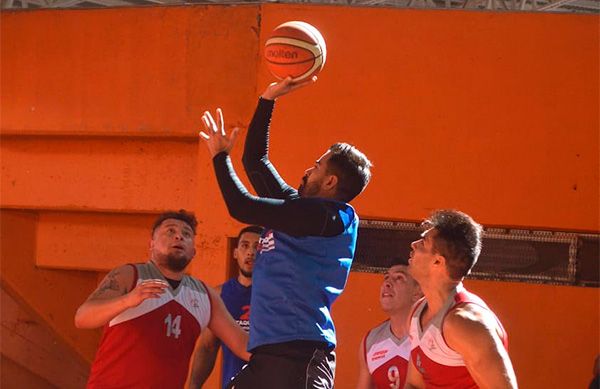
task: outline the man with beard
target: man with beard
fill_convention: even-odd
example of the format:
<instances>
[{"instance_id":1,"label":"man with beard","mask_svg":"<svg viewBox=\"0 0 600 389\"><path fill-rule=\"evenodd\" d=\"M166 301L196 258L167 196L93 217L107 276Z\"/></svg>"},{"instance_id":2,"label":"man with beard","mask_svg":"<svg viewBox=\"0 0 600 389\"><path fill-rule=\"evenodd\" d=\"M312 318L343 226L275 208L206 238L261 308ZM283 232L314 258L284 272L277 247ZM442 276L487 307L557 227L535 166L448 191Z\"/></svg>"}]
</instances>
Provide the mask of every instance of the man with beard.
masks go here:
<instances>
[{"instance_id":1,"label":"man with beard","mask_svg":"<svg viewBox=\"0 0 600 389\"><path fill-rule=\"evenodd\" d=\"M251 195L237 177L229 156L237 131L226 135L221 109L217 110L216 122L207 111L202 118L205 131L200 134L206 141L221 191L230 214L243 223L262 225L266 231L260 241L253 275L252 306L250 318L250 339L248 348L253 354L249 363L227 387L239 389L254 388L260 389L333 388L335 368L335 329L331 315L331 305L344 290L355 251L359 217L348 203L363 191L369 181L371 164L364 154L353 146L345 143L335 143L305 173L300 187L297 191L284 182L268 158L269 125L276 98L315 81L295 82L289 77L281 82L272 84L262 94L247 134L243 159L245 170L259 197Z\"/></svg>"},{"instance_id":2,"label":"man with beard","mask_svg":"<svg viewBox=\"0 0 600 389\"><path fill-rule=\"evenodd\" d=\"M252 225L244 228L239 232L236 246L232 254L238 265L238 276L230 279L216 288L231 315L244 330L249 331L250 302L252 286L252 273L259 239L263 231L263 227ZM208 378L212 371L218 350L221 344L218 338L210 331L204 331L201 335L195 350L189 383L189 388L200 388ZM223 346L222 387L224 388L247 362L235 356L227 346Z\"/></svg>"},{"instance_id":3,"label":"man with beard","mask_svg":"<svg viewBox=\"0 0 600 389\"><path fill-rule=\"evenodd\" d=\"M369 331L361 343L359 350L359 375L357 383L357 389L400 389L404 387L411 348L408 332L408 320L413 304L423 296L418 284L408 272L408 260L404 258L397 258L385 274L380 290L380 304L384 312L389 315L388 319Z\"/></svg>"},{"instance_id":4,"label":"man with beard","mask_svg":"<svg viewBox=\"0 0 600 389\"><path fill-rule=\"evenodd\" d=\"M150 243L150 260L142 264L128 264L112 270L75 314L75 325L79 328L96 328L104 325L104 332L91 371L87 388L114 388L118 387L155 388L181 388L185 383L190 359L197 337L205 328L209 328L241 357L246 358L247 333L237 325L227 311L218 294L198 280L187 275L183 272L195 254L194 242L197 223L195 216L182 210L161 214L153 225Z\"/></svg>"}]
</instances>

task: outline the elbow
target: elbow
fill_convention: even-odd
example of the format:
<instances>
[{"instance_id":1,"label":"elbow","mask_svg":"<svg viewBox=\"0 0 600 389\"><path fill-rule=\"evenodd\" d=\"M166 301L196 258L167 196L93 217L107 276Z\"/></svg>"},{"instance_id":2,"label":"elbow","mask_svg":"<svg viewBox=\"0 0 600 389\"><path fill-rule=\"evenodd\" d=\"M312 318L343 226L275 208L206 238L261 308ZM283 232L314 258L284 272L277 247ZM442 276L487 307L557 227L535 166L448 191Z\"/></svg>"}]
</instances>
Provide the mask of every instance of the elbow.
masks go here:
<instances>
[{"instance_id":1,"label":"elbow","mask_svg":"<svg viewBox=\"0 0 600 389\"><path fill-rule=\"evenodd\" d=\"M79 308L76 313L74 319L74 323L75 327L79 329L83 329L87 327L85 327L85 322L82 317L83 316L80 311L81 311L81 308Z\"/></svg>"},{"instance_id":2,"label":"elbow","mask_svg":"<svg viewBox=\"0 0 600 389\"><path fill-rule=\"evenodd\" d=\"M242 163L244 167L244 168L247 172L253 170L256 165L259 161L259 159L254 155L253 155L245 150L242 157Z\"/></svg>"},{"instance_id":3,"label":"elbow","mask_svg":"<svg viewBox=\"0 0 600 389\"><path fill-rule=\"evenodd\" d=\"M74 318L74 324L76 328L81 329L92 329L98 327L92 324L94 323L90 323L89 319L85 313L85 309L82 305L77 311Z\"/></svg>"},{"instance_id":4,"label":"elbow","mask_svg":"<svg viewBox=\"0 0 600 389\"><path fill-rule=\"evenodd\" d=\"M252 172L260 171L261 167L267 165L269 162L267 155L258 155L255 153L247 152L245 149L242 159L242 163L248 175L250 176Z\"/></svg>"}]
</instances>

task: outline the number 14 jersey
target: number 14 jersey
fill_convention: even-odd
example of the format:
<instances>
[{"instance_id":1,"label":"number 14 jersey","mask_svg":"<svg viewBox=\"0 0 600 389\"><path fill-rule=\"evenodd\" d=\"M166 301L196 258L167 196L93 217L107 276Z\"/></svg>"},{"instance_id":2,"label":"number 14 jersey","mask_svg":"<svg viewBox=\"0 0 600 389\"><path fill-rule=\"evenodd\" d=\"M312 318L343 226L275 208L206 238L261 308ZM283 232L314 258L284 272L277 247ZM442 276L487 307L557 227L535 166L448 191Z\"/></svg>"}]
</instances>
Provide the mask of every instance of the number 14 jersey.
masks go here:
<instances>
[{"instance_id":1,"label":"number 14 jersey","mask_svg":"<svg viewBox=\"0 0 600 389\"><path fill-rule=\"evenodd\" d=\"M366 362L374 384L377 389L403 389L406 378L408 361L410 355L410 342L407 336L399 339L392 333L389 319L370 331L365 338L365 342L364 346Z\"/></svg>"},{"instance_id":2,"label":"number 14 jersey","mask_svg":"<svg viewBox=\"0 0 600 389\"><path fill-rule=\"evenodd\" d=\"M186 380L190 358L197 338L210 320L210 298L205 287L200 281L185 275L176 289L167 288L160 298L149 298L138 306L124 311L105 325L104 332L91 371L88 388L182 388ZM134 278L136 285L147 279L165 279L153 263L149 262L145 264L135 264Z\"/></svg>"}]
</instances>

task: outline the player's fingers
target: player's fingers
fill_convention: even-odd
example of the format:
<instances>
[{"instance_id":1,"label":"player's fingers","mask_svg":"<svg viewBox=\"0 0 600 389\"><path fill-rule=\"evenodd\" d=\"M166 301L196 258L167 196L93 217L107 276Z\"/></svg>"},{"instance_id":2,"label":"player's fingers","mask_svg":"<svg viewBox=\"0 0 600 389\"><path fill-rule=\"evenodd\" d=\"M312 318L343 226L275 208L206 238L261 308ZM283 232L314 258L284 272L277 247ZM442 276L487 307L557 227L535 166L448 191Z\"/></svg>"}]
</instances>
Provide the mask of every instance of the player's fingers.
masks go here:
<instances>
[{"instance_id":1,"label":"player's fingers","mask_svg":"<svg viewBox=\"0 0 600 389\"><path fill-rule=\"evenodd\" d=\"M200 130L199 135L206 140L209 140L210 138L207 134L202 131L201 132Z\"/></svg>"},{"instance_id":2,"label":"player's fingers","mask_svg":"<svg viewBox=\"0 0 600 389\"><path fill-rule=\"evenodd\" d=\"M215 133L219 131L219 129L214 119L211 114L207 111L206 111L204 115L209 122L212 129Z\"/></svg>"},{"instance_id":3,"label":"player's fingers","mask_svg":"<svg viewBox=\"0 0 600 389\"><path fill-rule=\"evenodd\" d=\"M297 89L308 85L313 83L316 82L317 77L315 75L314 77L301 81L294 83L291 88L293 89Z\"/></svg>"},{"instance_id":4,"label":"player's fingers","mask_svg":"<svg viewBox=\"0 0 600 389\"><path fill-rule=\"evenodd\" d=\"M218 127L221 132L222 135L225 136L224 123L223 114L221 108L217 108L216 112L217 114L217 121Z\"/></svg>"},{"instance_id":5,"label":"player's fingers","mask_svg":"<svg viewBox=\"0 0 600 389\"><path fill-rule=\"evenodd\" d=\"M211 128L210 123L210 122L206 116L207 115L203 115L202 118L202 122L205 129L209 132L213 132L214 130Z\"/></svg>"}]
</instances>

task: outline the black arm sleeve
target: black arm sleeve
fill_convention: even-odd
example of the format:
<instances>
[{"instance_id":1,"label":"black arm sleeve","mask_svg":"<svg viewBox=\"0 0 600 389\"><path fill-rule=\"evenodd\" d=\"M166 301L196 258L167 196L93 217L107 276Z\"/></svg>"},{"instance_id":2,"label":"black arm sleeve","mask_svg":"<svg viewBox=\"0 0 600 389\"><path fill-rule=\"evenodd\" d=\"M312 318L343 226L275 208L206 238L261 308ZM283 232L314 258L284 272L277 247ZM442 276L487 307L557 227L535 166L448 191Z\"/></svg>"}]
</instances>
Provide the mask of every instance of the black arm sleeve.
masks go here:
<instances>
[{"instance_id":1,"label":"black arm sleeve","mask_svg":"<svg viewBox=\"0 0 600 389\"><path fill-rule=\"evenodd\" d=\"M242 223L259 225L277 230L293 236L335 236L341 234L345 228L344 223L339 215L339 210L346 204L315 198L302 198L298 197L287 200L257 197L249 193L237 176L227 153L223 152L216 155L213 159L213 163L217 179L228 210L231 216Z\"/></svg>"},{"instance_id":2,"label":"black arm sleeve","mask_svg":"<svg viewBox=\"0 0 600 389\"><path fill-rule=\"evenodd\" d=\"M252 185L259 196L264 197L280 199L289 199L298 197L298 192L284 181L268 158L269 127L274 106L274 101L260 98L254 115L248 129L242 161L248 177Z\"/></svg>"}]
</instances>

